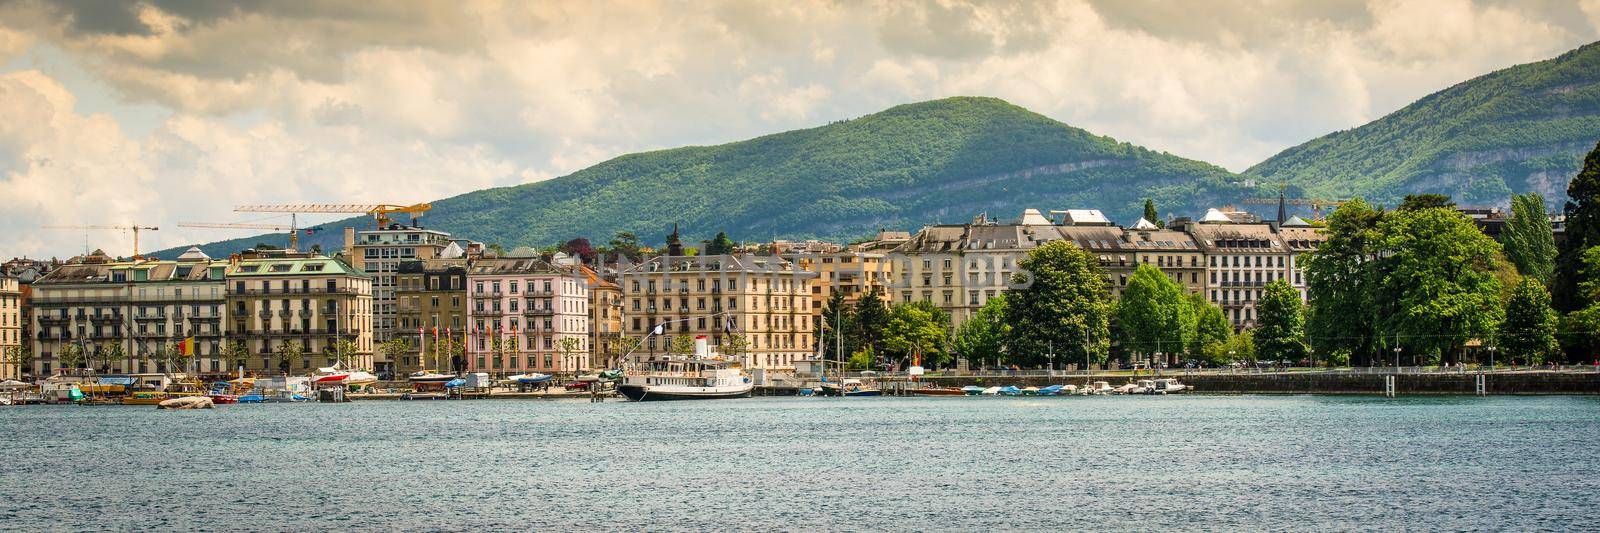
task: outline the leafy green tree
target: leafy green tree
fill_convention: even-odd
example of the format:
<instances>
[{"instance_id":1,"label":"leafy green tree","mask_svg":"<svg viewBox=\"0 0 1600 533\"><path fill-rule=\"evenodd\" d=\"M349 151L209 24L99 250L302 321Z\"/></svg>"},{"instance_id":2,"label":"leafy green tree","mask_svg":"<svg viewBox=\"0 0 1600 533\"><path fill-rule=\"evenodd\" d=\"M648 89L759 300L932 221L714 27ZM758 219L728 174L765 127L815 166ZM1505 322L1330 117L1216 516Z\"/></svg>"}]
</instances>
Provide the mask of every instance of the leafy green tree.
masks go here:
<instances>
[{"instance_id":1,"label":"leafy green tree","mask_svg":"<svg viewBox=\"0 0 1600 533\"><path fill-rule=\"evenodd\" d=\"M1425 193L1423 194L1413 194L1405 196L1401 204L1397 209L1399 211L1416 211L1435 208L1454 209L1456 205L1449 196L1440 194Z\"/></svg>"},{"instance_id":2,"label":"leafy green tree","mask_svg":"<svg viewBox=\"0 0 1600 533\"><path fill-rule=\"evenodd\" d=\"M1339 208L1328 217L1327 238L1317 249L1302 256L1305 266L1310 310L1307 317L1307 329L1315 347L1324 357L1331 353L1342 351L1351 354L1354 365L1370 366L1380 354L1374 296L1379 277L1374 267L1381 239L1377 227L1384 214L1357 197Z\"/></svg>"},{"instance_id":3,"label":"leafy green tree","mask_svg":"<svg viewBox=\"0 0 1600 533\"><path fill-rule=\"evenodd\" d=\"M889 353L907 358L920 353L922 365L934 368L944 365L948 359L946 347L947 335L950 320L948 314L926 301L919 300L894 305L890 310L888 323L884 335L884 345Z\"/></svg>"},{"instance_id":4,"label":"leafy green tree","mask_svg":"<svg viewBox=\"0 0 1600 533\"><path fill-rule=\"evenodd\" d=\"M1154 204L1152 199L1146 197L1143 210L1143 218L1160 228L1164 228L1164 222L1161 218Z\"/></svg>"},{"instance_id":5,"label":"leafy green tree","mask_svg":"<svg viewBox=\"0 0 1600 533\"><path fill-rule=\"evenodd\" d=\"M86 360L83 347L76 343L68 343L63 345L57 355L60 366L64 369L74 369L81 368L86 364Z\"/></svg>"},{"instance_id":6,"label":"leafy green tree","mask_svg":"<svg viewBox=\"0 0 1600 533\"><path fill-rule=\"evenodd\" d=\"M1010 325L1005 321L1006 309L1006 296L1001 294L987 300L973 317L963 322L955 331L952 347L955 353L970 360L983 359L994 361L1003 361L1005 345L1010 336Z\"/></svg>"},{"instance_id":7,"label":"leafy green tree","mask_svg":"<svg viewBox=\"0 0 1600 533\"><path fill-rule=\"evenodd\" d=\"M704 253L707 255L724 255L733 253L737 245L727 235L725 232L719 231L715 237L706 244Z\"/></svg>"},{"instance_id":8,"label":"leafy green tree","mask_svg":"<svg viewBox=\"0 0 1600 533\"><path fill-rule=\"evenodd\" d=\"M1306 357L1308 350L1305 340L1303 306L1298 292L1284 279L1280 278L1266 285L1256 306L1258 322L1253 339L1257 355L1273 361L1289 361L1294 364Z\"/></svg>"},{"instance_id":9,"label":"leafy green tree","mask_svg":"<svg viewBox=\"0 0 1600 533\"><path fill-rule=\"evenodd\" d=\"M32 374L34 359L33 353L30 346L26 343L21 345L11 346L6 349L6 360L7 364L16 368L16 374L20 376L29 376Z\"/></svg>"},{"instance_id":10,"label":"leafy green tree","mask_svg":"<svg viewBox=\"0 0 1600 533\"><path fill-rule=\"evenodd\" d=\"M1203 295L1193 293L1190 297L1190 305L1194 309L1196 328L1189 351L1198 354L1204 354L1207 347L1228 342L1232 332L1232 327L1222 309L1218 306L1206 301Z\"/></svg>"},{"instance_id":11,"label":"leafy green tree","mask_svg":"<svg viewBox=\"0 0 1600 533\"><path fill-rule=\"evenodd\" d=\"M1485 338L1494 332L1501 318L1500 282L1493 274L1495 263L1501 252L1499 244L1486 236L1465 216L1453 210L1441 208L1396 212L1384 217L1378 226L1383 239L1377 264L1381 273L1372 296L1380 313L1378 323L1384 337L1399 338L1402 346L1415 358L1421 356L1436 358L1460 348L1469 340Z\"/></svg>"},{"instance_id":12,"label":"leafy green tree","mask_svg":"<svg viewBox=\"0 0 1600 533\"><path fill-rule=\"evenodd\" d=\"M1195 311L1182 287L1154 266L1143 264L1136 267L1123 291L1115 312L1122 344L1129 353L1150 354L1175 354L1191 346L1196 327Z\"/></svg>"},{"instance_id":13,"label":"leafy green tree","mask_svg":"<svg viewBox=\"0 0 1600 533\"><path fill-rule=\"evenodd\" d=\"M119 367L121 363L128 360L128 355L120 343L107 340L100 345L98 352L103 362L102 371L109 372Z\"/></svg>"},{"instance_id":14,"label":"leafy green tree","mask_svg":"<svg viewBox=\"0 0 1600 533\"><path fill-rule=\"evenodd\" d=\"M883 300L879 288L874 286L865 294L858 298L853 316L852 330L858 346L870 347L873 353L880 354L885 353L884 333L888 325L889 317L889 311Z\"/></svg>"},{"instance_id":15,"label":"leafy green tree","mask_svg":"<svg viewBox=\"0 0 1600 533\"><path fill-rule=\"evenodd\" d=\"M743 357L749 350L749 341L744 335L730 333L724 337L722 343L718 350L725 356L736 359Z\"/></svg>"},{"instance_id":16,"label":"leafy green tree","mask_svg":"<svg viewBox=\"0 0 1600 533\"><path fill-rule=\"evenodd\" d=\"M1553 301L1559 311L1568 312L1582 310L1593 300L1585 300L1579 292L1579 284L1585 281L1582 275L1584 253L1592 247L1600 245L1600 142L1587 156L1580 171L1569 183L1567 191L1568 200L1564 207L1566 225L1557 260L1556 280L1551 288Z\"/></svg>"},{"instance_id":17,"label":"leafy green tree","mask_svg":"<svg viewBox=\"0 0 1600 533\"><path fill-rule=\"evenodd\" d=\"M858 371L871 369L876 356L872 351L870 347L865 347L860 351L853 353L848 360L847 367L850 370Z\"/></svg>"},{"instance_id":18,"label":"leafy green tree","mask_svg":"<svg viewBox=\"0 0 1600 533\"><path fill-rule=\"evenodd\" d=\"M1008 290L1005 317L1012 330L1007 348L1013 362L1034 366L1044 363L1042 355L1053 348L1064 355L1064 360L1078 361L1086 359L1103 364L1109 355L1110 325L1113 308L1107 278L1093 255L1066 241L1052 241L1036 248L1018 262L1019 271L1012 280L1019 288Z\"/></svg>"},{"instance_id":19,"label":"leafy green tree","mask_svg":"<svg viewBox=\"0 0 1600 533\"><path fill-rule=\"evenodd\" d=\"M561 339L557 344L557 348L563 357L563 361L577 361L577 355L581 354L581 348L582 342L579 338L569 336ZM576 365L568 371L576 371L583 365ZM691 337L691 354L693 340Z\"/></svg>"},{"instance_id":20,"label":"leafy green tree","mask_svg":"<svg viewBox=\"0 0 1600 533\"><path fill-rule=\"evenodd\" d=\"M615 235L608 243L608 251L636 263L641 261L643 256L638 238L634 233L627 231L619 231Z\"/></svg>"},{"instance_id":21,"label":"leafy green tree","mask_svg":"<svg viewBox=\"0 0 1600 533\"><path fill-rule=\"evenodd\" d=\"M408 355L412 348L412 345L407 338L400 335L378 345L378 350L386 355L390 361L397 362Z\"/></svg>"},{"instance_id":22,"label":"leafy green tree","mask_svg":"<svg viewBox=\"0 0 1600 533\"><path fill-rule=\"evenodd\" d=\"M1542 284L1531 278L1524 278L1517 286L1505 308L1505 318L1500 327L1496 341L1500 350L1509 357L1520 359L1532 364L1541 363L1558 348L1555 332L1560 318L1550 305L1550 295Z\"/></svg>"},{"instance_id":23,"label":"leafy green tree","mask_svg":"<svg viewBox=\"0 0 1600 533\"><path fill-rule=\"evenodd\" d=\"M219 355L227 369L231 372L241 367L245 366L250 354L249 350L243 342L237 341L231 341L223 346Z\"/></svg>"},{"instance_id":24,"label":"leafy green tree","mask_svg":"<svg viewBox=\"0 0 1600 533\"><path fill-rule=\"evenodd\" d=\"M843 291L835 290L821 310L822 328L818 339L822 342L822 352L829 354L828 359L835 360L842 359L855 352L857 336L850 333L854 327L855 317L855 307L847 302Z\"/></svg>"},{"instance_id":25,"label":"leafy green tree","mask_svg":"<svg viewBox=\"0 0 1600 533\"><path fill-rule=\"evenodd\" d=\"M1505 227L1503 234L1503 244L1507 258L1522 276L1528 277L1543 283L1550 283L1555 267L1555 261L1558 251L1555 245L1551 223L1546 213L1543 197L1537 193L1529 193L1512 197L1512 214Z\"/></svg>"},{"instance_id":26,"label":"leafy green tree","mask_svg":"<svg viewBox=\"0 0 1600 533\"><path fill-rule=\"evenodd\" d=\"M303 345L290 339L283 339L277 346L276 354L277 358L276 362L279 370L286 376L295 368L302 365L305 350Z\"/></svg>"}]
</instances>

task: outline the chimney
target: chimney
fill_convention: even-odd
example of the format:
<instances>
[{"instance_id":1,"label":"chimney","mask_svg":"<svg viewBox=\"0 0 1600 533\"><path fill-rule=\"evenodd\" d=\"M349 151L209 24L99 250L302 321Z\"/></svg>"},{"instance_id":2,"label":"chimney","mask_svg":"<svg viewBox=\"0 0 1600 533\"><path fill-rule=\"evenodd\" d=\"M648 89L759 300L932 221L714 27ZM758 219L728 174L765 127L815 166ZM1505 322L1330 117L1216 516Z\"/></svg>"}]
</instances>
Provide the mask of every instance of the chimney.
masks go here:
<instances>
[{"instance_id":1,"label":"chimney","mask_svg":"<svg viewBox=\"0 0 1600 533\"><path fill-rule=\"evenodd\" d=\"M356 237L355 228L348 226L344 228L344 251L353 255L353 246L355 245Z\"/></svg>"}]
</instances>

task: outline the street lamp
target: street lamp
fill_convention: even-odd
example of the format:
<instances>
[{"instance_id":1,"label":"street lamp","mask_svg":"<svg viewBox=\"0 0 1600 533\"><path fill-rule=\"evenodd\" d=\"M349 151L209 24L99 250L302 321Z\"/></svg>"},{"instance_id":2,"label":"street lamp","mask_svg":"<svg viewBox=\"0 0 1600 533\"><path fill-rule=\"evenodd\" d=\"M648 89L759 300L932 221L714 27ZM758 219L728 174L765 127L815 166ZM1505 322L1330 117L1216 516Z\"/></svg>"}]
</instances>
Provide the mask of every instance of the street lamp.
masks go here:
<instances>
[{"instance_id":1,"label":"street lamp","mask_svg":"<svg viewBox=\"0 0 1600 533\"><path fill-rule=\"evenodd\" d=\"M1049 351L1046 356L1047 356L1049 373L1052 377L1054 375L1053 360L1055 356L1053 349L1053 340L1049 344Z\"/></svg>"},{"instance_id":2,"label":"street lamp","mask_svg":"<svg viewBox=\"0 0 1600 533\"><path fill-rule=\"evenodd\" d=\"M1395 346L1393 350L1395 354L1395 373L1398 374L1400 373L1400 354L1402 350L1400 346Z\"/></svg>"},{"instance_id":3,"label":"street lamp","mask_svg":"<svg viewBox=\"0 0 1600 533\"><path fill-rule=\"evenodd\" d=\"M1495 354L1497 347L1492 345L1487 348L1491 356L1491 371L1494 371L1496 366L1495 361Z\"/></svg>"},{"instance_id":4,"label":"street lamp","mask_svg":"<svg viewBox=\"0 0 1600 533\"><path fill-rule=\"evenodd\" d=\"M1158 351L1153 354L1153 358L1150 363L1151 369L1153 374L1159 375L1159 370L1157 370L1157 361L1165 362L1164 356L1166 355L1162 352Z\"/></svg>"}]
</instances>

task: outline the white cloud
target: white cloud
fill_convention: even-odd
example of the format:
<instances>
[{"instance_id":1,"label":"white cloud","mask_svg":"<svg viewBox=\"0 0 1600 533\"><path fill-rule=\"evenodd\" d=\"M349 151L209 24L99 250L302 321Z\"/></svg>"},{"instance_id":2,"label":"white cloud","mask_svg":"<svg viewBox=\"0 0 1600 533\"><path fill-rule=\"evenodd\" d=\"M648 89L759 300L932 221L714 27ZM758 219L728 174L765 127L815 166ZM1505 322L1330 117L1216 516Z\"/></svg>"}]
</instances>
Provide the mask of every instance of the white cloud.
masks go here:
<instances>
[{"instance_id":1,"label":"white cloud","mask_svg":"<svg viewBox=\"0 0 1600 533\"><path fill-rule=\"evenodd\" d=\"M169 227L179 219L234 220L233 203L284 201L425 201L481 188L550 179L622 153L683 145L724 142L861 115L901 103L955 95L994 95L1090 131L1240 170L1288 146L1371 120L1427 93L1493 69L1548 57L1591 40L1600 32L1600 0L1560 8L1504 2L1372 0L1368 5L1307 0L1197 4L1136 0L968 1L763 3L502 2L426 3L347 2L222 4L151 0L115 5L0 2L0 64L26 64L30 48L57 48L128 103L164 105L173 114L149 134L130 135L112 114L83 114L73 94L86 90L24 65L0 77L0 192L20 201L0 216L0 254L73 253L80 238L27 231L42 221L147 222L164 226L147 248L225 237ZM127 246L104 237L107 249Z\"/></svg>"}]
</instances>

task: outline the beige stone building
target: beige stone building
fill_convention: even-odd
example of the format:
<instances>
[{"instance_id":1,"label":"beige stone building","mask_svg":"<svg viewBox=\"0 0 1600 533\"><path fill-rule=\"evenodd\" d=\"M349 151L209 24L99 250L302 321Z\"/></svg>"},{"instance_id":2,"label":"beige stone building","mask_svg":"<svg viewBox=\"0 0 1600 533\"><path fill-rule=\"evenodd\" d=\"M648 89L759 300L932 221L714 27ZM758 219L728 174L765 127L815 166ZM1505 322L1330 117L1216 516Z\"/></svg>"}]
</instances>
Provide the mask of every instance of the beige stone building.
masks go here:
<instances>
[{"instance_id":1,"label":"beige stone building","mask_svg":"<svg viewBox=\"0 0 1600 533\"><path fill-rule=\"evenodd\" d=\"M397 268L396 305L397 337L406 339L410 346L409 352L394 362L394 375L398 377L422 370L439 371L453 370L456 363L438 349L440 340L451 337L460 342L467 330L467 294L466 275L468 264L465 259L428 259L404 261Z\"/></svg>"},{"instance_id":2,"label":"beige stone building","mask_svg":"<svg viewBox=\"0 0 1600 533\"><path fill-rule=\"evenodd\" d=\"M779 256L732 255L700 256L669 255L656 257L622 272L621 278L627 336L646 340L633 359L637 360L663 355L676 338L705 335L721 354L738 357L747 368L775 371L793 371L795 363L815 356L815 326L812 320L814 302L811 286L817 275L801 269ZM682 249L669 243L669 252ZM660 335L650 334L661 325Z\"/></svg>"},{"instance_id":3,"label":"beige stone building","mask_svg":"<svg viewBox=\"0 0 1600 533\"><path fill-rule=\"evenodd\" d=\"M45 376L61 370L86 368L109 373L144 373L168 370L207 373L226 373L219 355L224 333L223 322L227 316L223 283L228 262L213 260L193 247L176 261L114 261L98 251L57 268L30 284L33 328L34 375ZM188 338L195 339L195 354L178 368L169 368L163 355L172 346ZM67 357L69 349L81 354L72 360Z\"/></svg>"},{"instance_id":4,"label":"beige stone building","mask_svg":"<svg viewBox=\"0 0 1600 533\"><path fill-rule=\"evenodd\" d=\"M338 363L333 346L346 340L355 345L346 368L372 370L374 350L371 277L355 267L321 254L274 251L247 252L232 260L226 270L227 341L242 343L249 354L244 366L250 371L270 374L284 372L283 346L286 342L298 346L303 354L298 365L289 364L288 374L306 374L315 368Z\"/></svg>"},{"instance_id":5,"label":"beige stone building","mask_svg":"<svg viewBox=\"0 0 1600 533\"><path fill-rule=\"evenodd\" d=\"M384 228L357 232L347 228L346 240L352 266L372 277L373 324L372 329L374 343L383 343L405 330L398 323L398 308L396 296L399 266L403 261L432 259L442 257L462 257L462 251L451 239L448 233L395 223ZM374 368L381 374L391 373L395 364L385 353L374 354Z\"/></svg>"},{"instance_id":6,"label":"beige stone building","mask_svg":"<svg viewBox=\"0 0 1600 533\"><path fill-rule=\"evenodd\" d=\"M1239 223L1214 208L1198 222L1181 221L1173 228L1189 233L1206 258L1206 294L1208 300L1222 307L1225 314L1237 329L1254 327L1257 319L1256 304L1266 284L1279 279L1291 279L1299 270L1295 255L1271 223Z\"/></svg>"},{"instance_id":7,"label":"beige stone building","mask_svg":"<svg viewBox=\"0 0 1600 533\"><path fill-rule=\"evenodd\" d=\"M518 248L499 258L484 258L474 262L467 271L467 293L471 340L467 357L469 371L506 375L533 372L551 374L578 375L591 369L589 305L589 289L585 277L574 267L555 265L541 258L530 248Z\"/></svg>"},{"instance_id":8,"label":"beige stone building","mask_svg":"<svg viewBox=\"0 0 1600 533\"><path fill-rule=\"evenodd\" d=\"M812 318L814 327L820 327L822 320L821 313L835 292L842 293L845 303L853 305L861 298L875 290L879 299L886 303L892 302L893 264L883 252L835 251L828 253L799 253L783 254L784 258L802 270L815 273L817 277L811 284Z\"/></svg>"},{"instance_id":9,"label":"beige stone building","mask_svg":"<svg viewBox=\"0 0 1600 533\"><path fill-rule=\"evenodd\" d=\"M0 275L0 380L18 379L22 373L16 353L23 345L21 317L21 293L19 280L14 277Z\"/></svg>"},{"instance_id":10,"label":"beige stone building","mask_svg":"<svg viewBox=\"0 0 1600 533\"><path fill-rule=\"evenodd\" d=\"M590 297L589 314L592 354L591 367L595 369L609 369L617 367L626 350L631 344L624 342L624 298L621 286L614 282L606 280L600 273L586 266L579 266L588 284Z\"/></svg>"}]
</instances>

